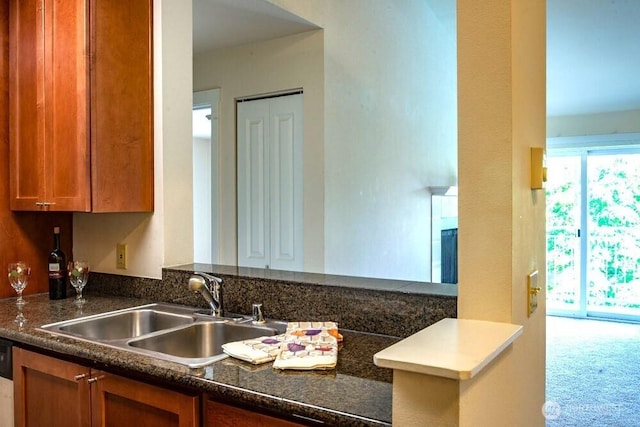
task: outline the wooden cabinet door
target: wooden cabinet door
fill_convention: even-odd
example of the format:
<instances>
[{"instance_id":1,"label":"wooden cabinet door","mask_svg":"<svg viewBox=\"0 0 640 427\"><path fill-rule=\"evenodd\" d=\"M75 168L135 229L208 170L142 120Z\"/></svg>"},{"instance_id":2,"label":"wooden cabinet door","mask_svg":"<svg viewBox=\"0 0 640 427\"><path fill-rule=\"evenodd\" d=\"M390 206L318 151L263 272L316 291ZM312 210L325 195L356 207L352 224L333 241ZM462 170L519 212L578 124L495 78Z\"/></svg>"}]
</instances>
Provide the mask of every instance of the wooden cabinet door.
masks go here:
<instances>
[{"instance_id":1,"label":"wooden cabinet door","mask_svg":"<svg viewBox=\"0 0 640 427\"><path fill-rule=\"evenodd\" d=\"M45 129L44 122L44 61L43 4L42 0L10 0L9 7L10 13L9 30L9 56L10 80L9 84L10 112L9 116L10 152L10 207L14 210L39 210L35 204L45 199L44 188L45 179L44 166L45 162L44 133Z\"/></svg>"},{"instance_id":2,"label":"wooden cabinet door","mask_svg":"<svg viewBox=\"0 0 640 427\"><path fill-rule=\"evenodd\" d=\"M45 427L72 426L85 427L90 425L89 384L82 378L87 378L89 374L89 369L79 365L28 351L17 347L13 347L14 413L16 427Z\"/></svg>"},{"instance_id":3,"label":"wooden cabinet door","mask_svg":"<svg viewBox=\"0 0 640 427\"><path fill-rule=\"evenodd\" d=\"M195 394L190 395L112 374L73 363L14 347L13 356L15 427L100 426L98 427L139 425L142 419L146 425L157 427L171 426L176 427L195 427L200 425L200 396Z\"/></svg>"},{"instance_id":4,"label":"wooden cabinet door","mask_svg":"<svg viewBox=\"0 0 640 427\"><path fill-rule=\"evenodd\" d=\"M93 427L120 426L138 426L143 419L145 425L160 427L168 426L177 427L194 427L200 425L199 405L200 399L198 395L189 395L104 372L98 371L92 371L92 378L96 380L92 385L92 395L91 399Z\"/></svg>"},{"instance_id":5,"label":"wooden cabinet door","mask_svg":"<svg viewBox=\"0 0 640 427\"><path fill-rule=\"evenodd\" d=\"M45 70L44 74L45 88L45 197L47 202L52 203L49 210L70 211L90 211L89 117L88 35L87 31L89 18L86 0L44 0L44 46Z\"/></svg>"},{"instance_id":6,"label":"wooden cabinet door","mask_svg":"<svg viewBox=\"0 0 640 427\"><path fill-rule=\"evenodd\" d=\"M87 30L88 14L84 0L10 0L10 119L11 209L20 210L90 211L89 145L88 133L89 123Z\"/></svg>"},{"instance_id":7,"label":"wooden cabinet door","mask_svg":"<svg viewBox=\"0 0 640 427\"><path fill-rule=\"evenodd\" d=\"M11 210L30 210L113 212L134 212L153 211L153 137L152 0L10 0L10 140Z\"/></svg>"},{"instance_id":8,"label":"wooden cabinet door","mask_svg":"<svg viewBox=\"0 0 640 427\"><path fill-rule=\"evenodd\" d=\"M91 156L92 212L124 212L153 211L153 77L152 0L91 0L91 32L92 36L91 69Z\"/></svg>"}]
</instances>

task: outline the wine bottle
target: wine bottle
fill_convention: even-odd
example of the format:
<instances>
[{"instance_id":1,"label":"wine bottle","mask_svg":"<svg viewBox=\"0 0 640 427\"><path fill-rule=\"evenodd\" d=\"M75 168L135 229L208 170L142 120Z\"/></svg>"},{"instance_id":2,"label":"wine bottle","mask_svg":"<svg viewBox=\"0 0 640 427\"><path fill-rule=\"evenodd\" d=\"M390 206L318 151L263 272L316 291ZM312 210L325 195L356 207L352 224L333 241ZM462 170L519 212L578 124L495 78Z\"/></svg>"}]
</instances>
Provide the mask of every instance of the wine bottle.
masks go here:
<instances>
[{"instance_id":1,"label":"wine bottle","mask_svg":"<svg viewBox=\"0 0 640 427\"><path fill-rule=\"evenodd\" d=\"M66 283L67 279L66 268L67 270L65 253L60 248L60 227L54 227L54 236L53 244L54 248L48 256L49 291L49 299L54 300L62 299L66 298L66 293L67 287Z\"/></svg>"}]
</instances>

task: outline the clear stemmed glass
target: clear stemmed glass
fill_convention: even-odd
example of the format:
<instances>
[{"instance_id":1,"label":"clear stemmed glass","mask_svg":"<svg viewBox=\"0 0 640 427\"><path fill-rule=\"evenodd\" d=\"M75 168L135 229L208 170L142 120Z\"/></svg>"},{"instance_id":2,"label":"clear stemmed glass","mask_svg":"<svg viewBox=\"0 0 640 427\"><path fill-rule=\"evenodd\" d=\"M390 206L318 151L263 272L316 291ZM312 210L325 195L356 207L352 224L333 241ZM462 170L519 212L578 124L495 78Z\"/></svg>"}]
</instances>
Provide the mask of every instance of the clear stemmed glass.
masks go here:
<instances>
[{"instance_id":1,"label":"clear stemmed glass","mask_svg":"<svg viewBox=\"0 0 640 427\"><path fill-rule=\"evenodd\" d=\"M31 270L27 262L19 261L18 262L10 263L8 266L8 277L11 285L13 289L17 292L18 296L16 303L17 306L22 306L27 303L23 300L22 293L26 287L30 276Z\"/></svg>"},{"instance_id":2,"label":"clear stemmed glass","mask_svg":"<svg viewBox=\"0 0 640 427\"><path fill-rule=\"evenodd\" d=\"M71 285L76 289L77 295L75 301L77 304L81 304L86 301L82 295L82 291L88 280L89 272L89 266L88 262L84 261L70 261L68 264L68 272Z\"/></svg>"}]
</instances>

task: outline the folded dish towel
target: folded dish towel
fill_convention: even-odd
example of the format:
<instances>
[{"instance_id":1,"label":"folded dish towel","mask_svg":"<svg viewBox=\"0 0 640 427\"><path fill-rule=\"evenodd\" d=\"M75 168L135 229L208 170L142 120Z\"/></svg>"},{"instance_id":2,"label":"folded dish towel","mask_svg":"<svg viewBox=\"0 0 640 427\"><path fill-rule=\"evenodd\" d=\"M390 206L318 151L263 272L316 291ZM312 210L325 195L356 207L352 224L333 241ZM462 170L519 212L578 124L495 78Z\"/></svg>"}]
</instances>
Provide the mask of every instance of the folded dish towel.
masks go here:
<instances>
[{"instance_id":1,"label":"folded dish towel","mask_svg":"<svg viewBox=\"0 0 640 427\"><path fill-rule=\"evenodd\" d=\"M325 332L336 338L339 343L344 339L340 333L339 335L337 324L334 322L288 322L287 326L286 333L293 336L315 335L321 332Z\"/></svg>"},{"instance_id":2,"label":"folded dish towel","mask_svg":"<svg viewBox=\"0 0 640 427\"><path fill-rule=\"evenodd\" d=\"M252 339L227 343L222 345L222 348L225 353L233 357L255 364L259 364L269 362L274 360L281 350L281 345L285 339L285 334L282 335L268 336Z\"/></svg>"},{"instance_id":3,"label":"folded dish towel","mask_svg":"<svg viewBox=\"0 0 640 427\"><path fill-rule=\"evenodd\" d=\"M335 322L289 322L285 334L273 336L267 336L246 340L227 343L222 345L223 352L230 356L254 364L259 364L274 361L273 367L279 369L311 370L316 369L332 369L337 365L338 341L342 339Z\"/></svg>"},{"instance_id":4,"label":"folded dish towel","mask_svg":"<svg viewBox=\"0 0 640 427\"><path fill-rule=\"evenodd\" d=\"M338 332L337 325L333 322L290 322L285 333L285 338L280 347L280 350L272 366L277 369L294 369L298 370L331 369L336 366L338 350Z\"/></svg>"}]
</instances>

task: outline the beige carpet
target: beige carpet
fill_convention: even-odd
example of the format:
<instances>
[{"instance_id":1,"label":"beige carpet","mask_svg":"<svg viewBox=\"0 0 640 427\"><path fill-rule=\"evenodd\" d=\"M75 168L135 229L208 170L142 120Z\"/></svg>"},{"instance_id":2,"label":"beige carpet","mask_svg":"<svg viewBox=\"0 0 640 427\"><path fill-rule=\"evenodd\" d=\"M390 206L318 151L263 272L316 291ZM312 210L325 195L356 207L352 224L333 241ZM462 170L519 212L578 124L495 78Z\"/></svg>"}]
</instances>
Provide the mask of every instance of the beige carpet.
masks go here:
<instances>
[{"instance_id":1,"label":"beige carpet","mask_svg":"<svg viewBox=\"0 0 640 427\"><path fill-rule=\"evenodd\" d=\"M546 403L544 409L548 427L589 426L602 426L631 427L640 426L640 325L636 324L547 316L547 358Z\"/></svg>"}]
</instances>

